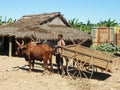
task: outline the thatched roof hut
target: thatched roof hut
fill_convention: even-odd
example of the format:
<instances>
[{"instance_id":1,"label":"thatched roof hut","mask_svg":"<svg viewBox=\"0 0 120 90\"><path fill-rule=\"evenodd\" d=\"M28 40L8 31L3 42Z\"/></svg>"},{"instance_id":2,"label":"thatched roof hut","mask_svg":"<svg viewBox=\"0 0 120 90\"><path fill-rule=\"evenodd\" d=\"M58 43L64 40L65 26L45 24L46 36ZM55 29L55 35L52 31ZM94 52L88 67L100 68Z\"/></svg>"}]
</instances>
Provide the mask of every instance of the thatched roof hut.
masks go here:
<instances>
[{"instance_id":1,"label":"thatched roof hut","mask_svg":"<svg viewBox=\"0 0 120 90\"><path fill-rule=\"evenodd\" d=\"M57 40L58 34L63 34L65 40L68 41L73 41L77 39L83 40L86 39L91 39L91 36L86 33L85 33L81 31L76 30L70 27L70 26L67 21L60 12L55 12L53 13L49 13L34 15L28 15L24 16L17 21L13 23L7 24L0 26L0 37L7 37L22 38L22 39L27 38L32 38L42 40ZM9 48L11 43L11 47L12 45L12 41L10 44L10 40L11 41L9 38Z\"/></svg>"},{"instance_id":2,"label":"thatched roof hut","mask_svg":"<svg viewBox=\"0 0 120 90\"><path fill-rule=\"evenodd\" d=\"M23 38L27 37L29 38L33 37L37 39L45 39L49 40L47 39L53 40L57 39L58 34L62 34L64 35L64 39L67 40L73 40L71 41L78 39L84 39L89 38L91 37L87 34L81 31L76 30L70 27L70 26L67 22L65 18L58 12L54 12L56 13L51 13L35 15L30 15L24 16L16 22L14 23L3 25L0 27L0 36L15 36L15 38Z\"/></svg>"}]
</instances>

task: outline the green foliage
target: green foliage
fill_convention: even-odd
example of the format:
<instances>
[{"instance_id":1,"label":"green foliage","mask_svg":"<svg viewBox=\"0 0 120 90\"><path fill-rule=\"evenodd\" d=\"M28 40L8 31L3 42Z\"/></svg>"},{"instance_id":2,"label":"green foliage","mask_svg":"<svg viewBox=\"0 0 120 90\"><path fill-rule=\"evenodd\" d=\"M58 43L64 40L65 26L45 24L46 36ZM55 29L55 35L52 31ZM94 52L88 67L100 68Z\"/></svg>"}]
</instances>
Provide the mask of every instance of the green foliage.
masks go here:
<instances>
[{"instance_id":1,"label":"green foliage","mask_svg":"<svg viewBox=\"0 0 120 90\"><path fill-rule=\"evenodd\" d=\"M4 21L1 15L0 17L0 25L7 23L12 23L16 21L16 18L15 20L11 18L8 18L8 20L5 16Z\"/></svg>"},{"instance_id":2,"label":"green foliage","mask_svg":"<svg viewBox=\"0 0 120 90\"><path fill-rule=\"evenodd\" d=\"M120 53L120 46L117 46L111 43L110 44L104 43L98 46L92 46L91 49L101 51L105 53L110 53L111 54L119 51Z\"/></svg>"},{"instance_id":3,"label":"green foliage","mask_svg":"<svg viewBox=\"0 0 120 90\"><path fill-rule=\"evenodd\" d=\"M73 20L69 20L69 24L74 28L79 30L80 26L79 28L81 22L79 22L79 20L75 18Z\"/></svg>"},{"instance_id":4,"label":"green foliage","mask_svg":"<svg viewBox=\"0 0 120 90\"><path fill-rule=\"evenodd\" d=\"M0 16L0 25L2 25L2 16Z\"/></svg>"},{"instance_id":5,"label":"green foliage","mask_svg":"<svg viewBox=\"0 0 120 90\"><path fill-rule=\"evenodd\" d=\"M97 24L98 27L110 27L119 26L119 22L118 24L115 20L108 19L107 21L105 20L106 21L101 21L98 23Z\"/></svg>"},{"instance_id":6,"label":"green foliage","mask_svg":"<svg viewBox=\"0 0 120 90\"><path fill-rule=\"evenodd\" d=\"M119 26L119 22L118 24L115 20L108 19L107 21L105 20L106 21L101 21L96 24L91 23L90 19L89 21L88 19L87 23L80 22L79 19L73 18L75 19L69 20L69 24L72 25L70 26L74 28L88 33L89 32L90 32L92 27L110 27Z\"/></svg>"},{"instance_id":7,"label":"green foliage","mask_svg":"<svg viewBox=\"0 0 120 90\"><path fill-rule=\"evenodd\" d=\"M93 25L90 21L89 19L86 24L82 22L81 23L78 19L74 18L73 20L69 20L69 24L74 28L85 32L90 32L90 31L93 26Z\"/></svg>"}]
</instances>

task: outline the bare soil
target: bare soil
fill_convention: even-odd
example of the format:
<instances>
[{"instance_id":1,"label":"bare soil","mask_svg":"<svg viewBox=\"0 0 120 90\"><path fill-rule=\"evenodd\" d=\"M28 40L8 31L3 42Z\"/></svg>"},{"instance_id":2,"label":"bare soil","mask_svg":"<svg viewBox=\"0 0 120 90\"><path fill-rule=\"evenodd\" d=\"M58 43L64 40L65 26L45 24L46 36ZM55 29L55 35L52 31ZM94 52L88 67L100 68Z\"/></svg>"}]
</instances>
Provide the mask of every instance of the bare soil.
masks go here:
<instances>
[{"instance_id":1,"label":"bare soil","mask_svg":"<svg viewBox=\"0 0 120 90\"><path fill-rule=\"evenodd\" d=\"M68 76L62 77L62 76L57 74L56 71L56 67L54 62L54 72L56 72L52 75L46 74L42 74L43 68L43 63L41 62L36 61L35 65L35 69L33 72L29 73L28 72L28 63L22 58L12 57L10 58L6 56L0 56L0 90L120 90L120 67L117 69L111 74L106 72L104 73L94 73L94 75L92 79L87 79L83 78L81 79L71 80ZM54 57L53 60L54 61L55 61Z\"/></svg>"}]
</instances>

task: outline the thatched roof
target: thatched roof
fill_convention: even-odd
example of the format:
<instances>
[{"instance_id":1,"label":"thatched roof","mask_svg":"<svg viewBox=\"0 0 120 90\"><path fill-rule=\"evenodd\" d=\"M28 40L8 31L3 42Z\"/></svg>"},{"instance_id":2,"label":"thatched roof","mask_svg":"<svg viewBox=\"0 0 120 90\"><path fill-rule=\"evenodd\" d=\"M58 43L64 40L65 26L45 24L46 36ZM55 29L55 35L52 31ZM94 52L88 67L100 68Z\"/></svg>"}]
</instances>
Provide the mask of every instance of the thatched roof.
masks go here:
<instances>
[{"instance_id":1,"label":"thatched roof","mask_svg":"<svg viewBox=\"0 0 120 90\"><path fill-rule=\"evenodd\" d=\"M24 16L16 22L14 23L4 25L0 26L0 36L15 36L15 38L23 38L27 37L29 38L33 37L37 39L46 39L48 40L57 39L58 34L62 34L64 35L64 39L67 40L84 39L89 38L91 37L87 34L81 31L76 30L70 27L70 26L67 22L65 18L58 12L54 13L43 14L35 15L30 15Z\"/></svg>"}]
</instances>

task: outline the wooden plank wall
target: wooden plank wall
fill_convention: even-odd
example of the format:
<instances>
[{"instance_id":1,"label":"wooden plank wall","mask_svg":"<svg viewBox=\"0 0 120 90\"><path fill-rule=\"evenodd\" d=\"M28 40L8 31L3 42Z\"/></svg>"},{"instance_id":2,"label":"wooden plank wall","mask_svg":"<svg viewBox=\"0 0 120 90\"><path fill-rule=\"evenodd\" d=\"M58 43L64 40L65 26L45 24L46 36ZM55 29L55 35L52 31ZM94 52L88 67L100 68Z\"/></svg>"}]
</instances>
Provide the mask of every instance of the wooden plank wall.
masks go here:
<instances>
[{"instance_id":1,"label":"wooden plank wall","mask_svg":"<svg viewBox=\"0 0 120 90\"><path fill-rule=\"evenodd\" d=\"M116 45L120 45L120 27L114 27L114 44Z\"/></svg>"},{"instance_id":2,"label":"wooden plank wall","mask_svg":"<svg viewBox=\"0 0 120 90\"><path fill-rule=\"evenodd\" d=\"M93 43L93 45L100 45L102 43L114 43L114 28L102 27L100 28L92 28L91 32Z\"/></svg>"}]
</instances>

